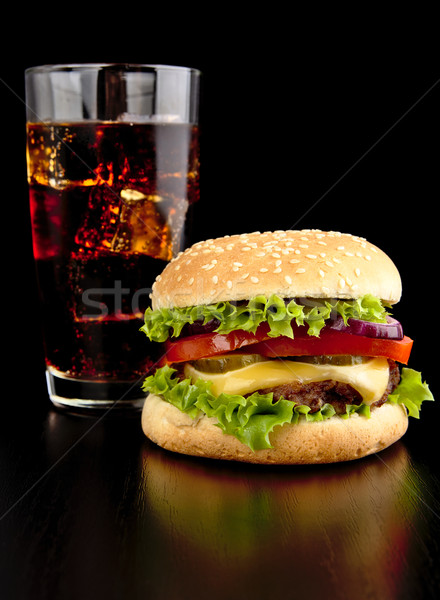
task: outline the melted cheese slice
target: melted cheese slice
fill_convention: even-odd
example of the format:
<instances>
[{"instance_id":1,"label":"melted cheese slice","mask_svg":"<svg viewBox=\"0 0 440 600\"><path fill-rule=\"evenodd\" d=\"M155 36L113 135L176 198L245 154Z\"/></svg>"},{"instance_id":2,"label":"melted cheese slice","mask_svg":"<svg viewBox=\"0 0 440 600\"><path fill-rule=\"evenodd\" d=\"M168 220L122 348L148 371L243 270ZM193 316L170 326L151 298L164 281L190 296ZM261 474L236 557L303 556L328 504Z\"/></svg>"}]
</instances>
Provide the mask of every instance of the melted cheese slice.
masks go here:
<instances>
[{"instance_id":1,"label":"melted cheese slice","mask_svg":"<svg viewBox=\"0 0 440 600\"><path fill-rule=\"evenodd\" d=\"M383 358L374 358L364 363L347 366L324 364L318 365L286 360L274 360L259 362L231 371L223 373L205 373L195 369L191 364L185 364L184 374L194 382L199 378L212 382L211 392L216 396L222 393L243 395L252 393L258 390L294 382L309 383L327 380L333 380L350 385L360 393L365 404L371 405L382 397L386 390L389 378L389 368L387 360Z\"/></svg>"}]
</instances>

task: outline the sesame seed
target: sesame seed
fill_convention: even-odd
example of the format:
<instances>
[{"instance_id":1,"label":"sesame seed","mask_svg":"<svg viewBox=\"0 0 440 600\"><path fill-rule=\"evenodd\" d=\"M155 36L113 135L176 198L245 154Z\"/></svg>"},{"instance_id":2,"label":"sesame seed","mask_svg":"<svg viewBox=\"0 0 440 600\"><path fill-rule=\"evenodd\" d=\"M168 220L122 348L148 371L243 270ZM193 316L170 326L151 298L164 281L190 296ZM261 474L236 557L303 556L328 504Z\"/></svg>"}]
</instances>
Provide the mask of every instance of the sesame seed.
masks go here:
<instances>
[{"instance_id":1,"label":"sesame seed","mask_svg":"<svg viewBox=\"0 0 440 600\"><path fill-rule=\"evenodd\" d=\"M263 257L267 254L263 251L260 251L256 253L256 256L259 257Z\"/></svg>"},{"instance_id":2,"label":"sesame seed","mask_svg":"<svg viewBox=\"0 0 440 600\"><path fill-rule=\"evenodd\" d=\"M238 262L234 262L233 265L237 267L242 267L243 265L242 263Z\"/></svg>"},{"instance_id":3,"label":"sesame seed","mask_svg":"<svg viewBox=\"0 0 440 600\"><path fill-rule=\"evenodd\" d=\"M242 279L247 279L247 278L249 275L249 273L246 273L242 275Z\"/></svg>"},{"instance_id":4,"label":"sesame seed","mask_svg":"<svg viewBox=\"0 0 440 600\"><path fill-rule=\"evenodd\" d=\"M280 254L276 253L272 253L271 256L275 258L280 258Z\"/></svg>"},{"instance_id":5,"label":"sesame seed","mask_svg":"<svg viewBox=\"0 0 440 600\"><path fill-rule=\"evenodd\" d=\"M262 273L268 272L268 269L266 268L261 268L260 271Z\"/></svg>"},{"instance_id":6,"label":"sesame seed","mask_svg":"<svg viewBox=\"0 0 440 600\"><path fill-rule=\"evenodd\" d=\"M292 264L296 264L300 262L300 260L298 259L293 259L289 260L289 263Z\"/></svg>"},{"instance_id":7,"label":"sesame seed","mask_svg":"<svg viewBox=\"0 0 440 600\"><path fill-rule=\"evenodd\" d=\"M338 246L337 249L339 250L343 250L346 248L343 246Z\"/></svg>"},{"instance_id":8,"label":"sesame seed","mask_svg":"<svg viewBox=\"0 0 440 600\"><path fill-rule=\"evenodd\" d=\"M175 270L177 271L180 270L180 265L179 264L175 266Z\"/></svg>"},{"instance_id":9,"label":"sesame seed","mask_svg":"<svg viewBox=\"0 0 440 600\"><path fill-rule=\"evenodd\" d=\"M338 282L338 284L340 288L344 288L346 284L345 280L342 278L340 278Z\"/></svg>"},{"instance_id":10,"label":"sesame seed","mask_svg":"<svg viewBox=\"0 0 440 600\"><path fill-rule=\"evenodd\" d=\"M275 266L278 267L282 264L282 261L281 260L277 260L275 263Z\"/></svg>"},{"instance_id":11,"label":"sesame seed","mask_svg":"<svg viewBox=\"0 0 440 600\"><path fill-rule=\"evenodd\" d=\"M358 278L359 277L361 272L359 268L356 268L355 270L355 274Z\"/></svg>"},{"instance_id":12,"label":"sesame seed","mask_svg":"<svg viewBox=\"0 0 440 600\"><path fill-rule=\"evenodd\" d=\"M325 242L321 240L320 239L317 243L320 245L326 246L327 245L326 242Z\"/></svg>"},{"instance_id":13,"label":"sesame seed","mask_svg":"<svg viewBox=\"0 0 440 600\"><path fill-rule=\"evenodd\" d=\"M180 282L182 278L182 277L180 274L177 278L177 282Z\"/></svg>"},{"instance_id":14,"label":"sesame seed","mask_svg":"<svg viewBox=\"0 0 440 600\"><path fill-rule=\"evenodd\" d=\"M345 252L345 256L350 257L354 256L354 254L350 252L346 251L348 252Z\"/></svg>"},{"instance_id":15,"label":"sesame seed","mask_svg":"<svg viewBox=\"0 0 440 600\"><path fill-rule=\"evenodd\" d=\"M194 277L191 277L188 282L190 286L191 285L194 283Z\"/></svg>"},{"instance_id":16,"label":"sesame seed","mask_svg":"<svg viewBox=\"0 0 440 600\"><path fill-rule=\"evenodd\" d=\"M319 271L320 278L321 276L322 278L325 277L325 273L321 268Z\"/></svg>"},{"instance_id":17,"label":"sesame seed","mask_svg":"<svg viewBox=\"0 0 440 600\"><path fill-rule=\"evenodd\" d=\"M334 262L339 264L341 261L338 259L334 257L333 256L333 260Z\"/></svg>"},{"instance_id":18,"label":"sesame seed","mask_svg":"<svg viewBox=\"0 0 440 600\"><path fill-rule=\"evenodd\" d=\"M334 267L334 265L330 260L326 260L328 261L325 261L325 264L330 267Z\"/></svg>"},{"instance_id":19,"label":"sesame seed","mask_svg":"<svg viewBox=\"0 0 440 600\"><path fill-rule=\"evenodd\" d=\"M252 248L249 246L244 246L242 249L242 251L250 251Z\"/></svg>"},{"instance_id":20,"label":"sesame seed","mask_svg":"<svg viewBox=\"0 0 440 600\"><path fill-rule=\"evenodd\" d=\"M257 277L253 276L251 276L251 281L254 283L258 283L259 281L259 279Z\"/></svg>"},{"instance_id":21,"label":"sesame seed","mask_svg":"<svg viewBox=\"0 0 440 600\"><path fill-rule=\"evenodd\" d=\"M318 257L315 255L311 254L307 254L306 257L310 259L315 259Z\"/></svg>"},{"instance_id":22,"label":"sesame seed","mask_svg":"<svg viewBox=\"0 0 440 600\"><path fill-rule=\"evenodd\" d=\"M327 253L323 252L318 255L323 258L327 255L325 254Z\"/></svg>"},{"instance_id":23,"label":"sesame seed","mask_svg":"<svg viewBox=\"0 0 440 600\"><path fill-rule=\"evenodd\" d=\"M229 290L230 289L232 288L232 281L228 280L226 283L226 284Z\"/></svg>"},{"instance_id":24,"label":"sesame seed","mask_svg":"<svg viewBox=\"0 0 440 600\"><path fill-rule=\"evenodd\" d=\"M275 274L283 272L281 271L283 270L279 267L275 268L273 272Z\"/></svg>"},{"instance_id":25,"label":"sesame seed","mask_svg":"<svg viewBox=\"0 0 440 600\"><path fill-rule=\"evenodd\" d=\"M309 246L306 244L299 244L299 247L305 249L307 249Z\"/></svg>"},{"instance_id":26,"label":"sesame seed","mask_svg":"<svg viewBox=\"0 0 440 600\"><path fill-rule=\"evenodd\" d=\"M212 278L213 283L217 284L218 282L218 276L216 275L215 274Z\"/></svg>"},{"instance_id":27,"label":"sesame seed","mask_svg":"<svg viewBox=\"0 0 440 600\"><path fill-rule=\"evenodd\" d=\"M371 260L371 256L367 255L363 258L365 258L365 260L370 261Z\"/></svg>"},{"instance_id":28,"label":"sesame seed","mask_svg":"<svg viewBox=\"0 0 440 600\"><path fill-rule=\"evenodd\" d=\"M298 274L305 273L306 271L306 269L302 268L300 268L296 270L297 275Z\"/></svg>"},{"instance_id":29,"label":"sesame seed","mask_svg":"<svg viewBox=\"0 0 440 600\"><path fill-rule=\"evenodd\" d=\"M292 280L290 276L286 275L285 277L285 281L289 284L293 283L292 282Z\"/></svg>"}]
</instances>

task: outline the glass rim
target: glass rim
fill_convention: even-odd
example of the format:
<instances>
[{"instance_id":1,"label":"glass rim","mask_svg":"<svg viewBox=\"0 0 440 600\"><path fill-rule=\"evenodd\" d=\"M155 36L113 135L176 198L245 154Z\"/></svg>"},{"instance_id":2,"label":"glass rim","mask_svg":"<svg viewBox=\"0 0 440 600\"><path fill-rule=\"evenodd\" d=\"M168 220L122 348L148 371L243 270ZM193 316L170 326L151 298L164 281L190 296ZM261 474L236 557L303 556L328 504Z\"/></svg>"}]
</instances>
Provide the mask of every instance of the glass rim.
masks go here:
<instances>
[{"instance_id":1,"label":"glass rim","mask_svg":"<svg viewBox=\"0 0 440 600\"><path fill-rule=\"evenodd\" d=\"M25 69L25 74L29 75L41 73L88 70L97 70L109 68L118 69L122 71L143 71L147 72L162 71L167 71L186 72L201 75L201 71L197 68L193 67L175 65L147 63L117 62L108 63L98 62L83 63L60 63L37 65L29 67Z\"/></svg>"}]
</instances>

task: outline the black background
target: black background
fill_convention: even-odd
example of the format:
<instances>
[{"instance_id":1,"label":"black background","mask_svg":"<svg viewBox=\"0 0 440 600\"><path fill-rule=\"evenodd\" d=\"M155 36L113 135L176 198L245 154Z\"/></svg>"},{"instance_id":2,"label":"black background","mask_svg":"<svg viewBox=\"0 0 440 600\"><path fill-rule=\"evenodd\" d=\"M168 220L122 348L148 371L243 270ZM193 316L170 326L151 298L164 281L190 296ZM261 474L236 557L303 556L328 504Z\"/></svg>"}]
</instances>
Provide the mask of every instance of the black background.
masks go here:
<instances>
[{"instance_id":1,"label":"black background","mask_svg":"<svg viewBox=\"0 0 440 600\"><path fill-rule=\"evenodd\" d=\"M2 350L2 416L0 431L1 497L1 598L99 598L140 597L163 598L164 585L176 583L176 598L200 598L207 592L232 592L226 562L219 567L191 551L177 531L160 528L156 509L143 494L143 479L153 475L155 463L171 476L168 486L159 478L157 489L172 494L161 501L171 518L179 476L188 474L188 493L198 498L198 485L212 479L215 490L212 512L223 530L214 499L228 497L228 483L250 491L246 511L265 492L270 500L285 480L288 492L311 488L316 524L329 534L312 539L308 566L301 562L301 549L286 543L284 526L297 526L292 494L272 508L288 519L267 549L263 534L258 550L265 559L239 578L252 597L263 597L262 576L269 557L275 570L280 558L288 566L277 596L270 590L272 597L289 597L282 583L291 583L290 559L292 555L293 588L304 566L311 568L305 598L312 583L319 583L323 561L335 560L331 579L320 582L337 588L334 597L345 598L343 586L350 573L340 567L340 529L326 529L328 505L341 510L342 533L356 542L364 509L373 537L392 501L394 508L387 519L405 515L402 541L411 543L403 550L383 526L384 554L376 554L363 566L369 547L352 545L351 564L372 583L395 561L399 569L390 572L397 591L392 598L434 598L439 583L438 552L438 401L423 407L421 420L412 419L403 443L410 453L404 472L411 477L402 494L393 488L392 453L347 467L351 480L369 481L364 506L362 489L351 498L346 470L261 471L194 461L164 453L146 442L137 423L80 420L48 410L26 184L24 69L37 64L81 62L143 62L194 66L203 72L201 106L201 199L195 215L194 240L245 231L298 228L334 229L363 236L385 250L394 260L402 275L403 297L393 313L415 341L410 366L420 371L438 397L438 222L440 138L440 48L437 15L424 9L382 8L358 4L356 13L346 7L271 5L213 3L152 6L148 4L76 4L8 5L2 21L0 77L2 216ZM209 507L197 504L201 514L191 514L189 540ZM180 582L203 591L184 596ZM223 545L208 537L207 554ZM234 511L228 522L234 532L238 524ZM156 595L151 593L150 582L161 581ZM376 477L377 466L390 476ZM146 460L145 471L139 467L140 456ZM423 587L434 595L418 593Z\"/></svg>"},{"instance_id":2,"label":"black background","mask_svg":"<svg viewBox=\"0 0 440 600\"><path fill-rule=\"evenodd\" d=\"M25 401L35 402L31 390L42 383L42 350L29 224L25 156L24 69L37 64L79 62L148 62L191 66L201 69L201 199L195 214L194 240L245 231L298 228L315 228L345 231L363 236L388 252L402 274L403 297L393 314L404 323L405 333L415 340L410 366L420 370L435 392L437 318L437 209L439 194L439 158L440 62L434 15L423 13L345 12L310 10L310 14L280 10L237 9L222 7L156 10L128 5L121 15L76 6L76 12L63 18L53 18L48 6L45 14L11 17L4 27L11 30L11 38L3 36L0 94L3 111L2 180L7 183L3 191L3 320L8 358L6 371Z\"/></svg>"}]
</instances>

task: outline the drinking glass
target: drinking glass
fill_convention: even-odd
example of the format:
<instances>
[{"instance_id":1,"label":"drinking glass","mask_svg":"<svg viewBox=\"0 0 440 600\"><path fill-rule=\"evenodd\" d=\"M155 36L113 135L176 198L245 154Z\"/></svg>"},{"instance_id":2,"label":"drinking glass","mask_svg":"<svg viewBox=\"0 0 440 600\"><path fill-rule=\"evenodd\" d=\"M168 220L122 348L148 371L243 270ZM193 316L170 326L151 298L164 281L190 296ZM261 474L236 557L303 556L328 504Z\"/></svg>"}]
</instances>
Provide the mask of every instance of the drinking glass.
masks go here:
<instances>
[{"instance_id":1,"label":"drinking glass","mask_svg":"<svg viewBox=\"0 0 440 600\"><path fill-rule=\"evenodd\" d=\"M161 351L140 332L153 281L171 259L186 246L191 211L199 198L199 133L198 126L200 73L197 69L164 65L110 64L38 65L25 71L27 116L27 163L33 246L41 303L42 332L45 346L46 370L49 397L56 406L74 410L141 409L145 396L141 388L143 380L153 369Z\"/></svg>"}]
</instances>

